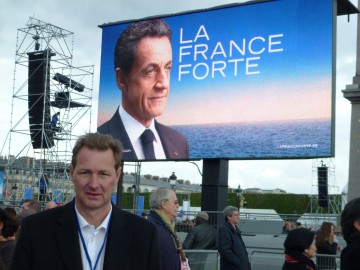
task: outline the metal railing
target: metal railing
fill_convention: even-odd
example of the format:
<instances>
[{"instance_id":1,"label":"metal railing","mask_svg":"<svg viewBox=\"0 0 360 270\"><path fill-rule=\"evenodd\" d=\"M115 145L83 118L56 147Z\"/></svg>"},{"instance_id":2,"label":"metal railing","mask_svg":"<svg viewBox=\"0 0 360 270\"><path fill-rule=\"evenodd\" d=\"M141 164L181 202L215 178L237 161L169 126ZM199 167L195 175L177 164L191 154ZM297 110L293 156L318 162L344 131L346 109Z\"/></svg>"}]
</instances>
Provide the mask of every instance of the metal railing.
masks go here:
<instances>
[{"instance_id":1,"label":"metal railing","mask_svg":"<svg viewBox=\"0 0 360 270\"><path fill-rule=\"evenodd\" d=\"M317 267L318 270L335 270L340 269L340 254L333 255L321 254L317 254L315 259Z\"/></svg>"},{"instance_id":2,"label":"metal railing","mask_svg":"<svg viewBox=\"0 0 360 270\"><path fill-rule=\"evenodd\" d=\"M188 258L191 270L217 270L221 267L219 267L219 262L220 258L217 250L185 250L186 257Z\"/></svg>"},{"instance_id":3,"label":"metal railing","mask_svg":"<svg viewBox=\"0 0 360 270\"><path fill-rule=\"evenodd\" d=\"M277 270L281 269L284 263L284 254L283 250L279 249L274 250L270 251L270 250L255 250L249 253L249 259L252 269L253 270ZM220 256L217 250L185 250L186 255L189 260L189 263L191 270L216 270L220 269ZM315 258L313 259L317 266L317 270L340 270L340 255L333 255L317 254Z\"/></svg>"},{"instance_id":4,"label":"metal railing","mask_svg":"<svg viewBox=\"0 0 360 270\"><path fill-rule=\"evenodd\" d=\"M249 254L249 259L251 264L252 270L276 270L281 269L284 263L284 252L279 253L280 250L273 251L255 250ZM340 255L333 255L317 254L313 260L316 265L318 270L340 270Z\"/></svg>"},{"instance_id":5,"label":"metal railing","mask_svg":"<svg viewBox=\"0 0 360 270\"><path fill-rule=\"evenodd\" d=\"M277 270L281 269L284 262L284 251L279 249L274 251L270 251L262 250L263 251L256 250L252 251L249 255L249 259L251 266L252 270Z\"/></svg>"}]
</instances>

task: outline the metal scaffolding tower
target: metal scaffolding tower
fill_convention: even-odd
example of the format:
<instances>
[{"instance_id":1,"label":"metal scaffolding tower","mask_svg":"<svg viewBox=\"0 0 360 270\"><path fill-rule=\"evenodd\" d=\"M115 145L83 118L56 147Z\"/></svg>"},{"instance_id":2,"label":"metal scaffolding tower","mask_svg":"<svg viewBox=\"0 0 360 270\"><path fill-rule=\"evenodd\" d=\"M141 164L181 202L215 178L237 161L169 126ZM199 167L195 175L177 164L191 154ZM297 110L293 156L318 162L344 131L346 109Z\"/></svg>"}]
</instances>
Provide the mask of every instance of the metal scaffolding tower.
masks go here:
<instances>
[{"instance_id":1,"label":"metal scaffolding tower","mask_svg":"<svg viewBox=\"0 0 360 270\"><path fill-rule=\"evenodd\" d=\"M68 169L71 159L71 153L74 142L80 135L90 131L94 66L84 66L76 67L72 66L73 56L73 41L74 33L31 17L25 27L18 29L15 60L10 128L5 145L8 141L8 154L4 177L5 201L16 202L28 198L35 198L47 201L52 200L59 202L66 202L72 197L73 187L69 178ZM52 116L60 111L59 118L55 128L52 122ZM46 176L49 181L42 182Z\"/></svg>"},{"instance_id":2,"label":"metal scaffolding tower","mask_svg":"<svg viewBox=\"0 0 360 270\"><path fill-rule=\"evenodd\" d=\"M325 158L323 159L314 159L312 163L312 188L310 206L310 213L320 213L337 214L341 213L341 195L335 179L335 166L332 158Z\"/></svg>"}]
</instances>

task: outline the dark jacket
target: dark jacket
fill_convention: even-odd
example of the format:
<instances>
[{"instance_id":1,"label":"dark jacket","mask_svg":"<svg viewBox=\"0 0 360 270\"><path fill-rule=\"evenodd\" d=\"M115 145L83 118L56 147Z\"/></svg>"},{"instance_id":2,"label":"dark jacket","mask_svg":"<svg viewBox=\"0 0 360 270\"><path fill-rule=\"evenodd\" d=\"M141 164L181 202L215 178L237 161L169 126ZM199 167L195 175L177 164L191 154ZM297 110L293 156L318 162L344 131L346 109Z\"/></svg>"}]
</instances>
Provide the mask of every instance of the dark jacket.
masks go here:
<instances>
[{"instance_id":1,"label":"dark jacket","mask_svg":"<svg viewBox=\"0 0 360 270\"><path fill-rule=\"evenodd\" d=\"M150 211L150 214L147 220L156 225L157 231L158 240L160 248L161 267L157 270L180 270L180 257L177 249L175 245L175 241L166 224L158 214L154 211Z\"/></svg>"},{"instance_id":2,"label":"dark jacket","mask_svg":"<svg viewBox=\"0 0 360 270\"><path fill-rule=\"evenodd\" d=\"M341 255L341 265L340 269L343 270L359 270L360 268L360 235L355 235L346 241L347 242L347 246L342 250Z\"/></svg>"},{"instance_id":3,"label":"dark jacket","mask_svg":"<svg viewBox=\"0 0 360 270\"><path fill-rule=\"evenodd\" d=\"M155 127L160 137L163 148L167 159L185 159L189 158L189 147L187 141L184 136L175 130L159 123L155 119ZM108 134L122 143L123 148L122 159L126 161L132 161L138 159L135 152L124 126L119 114L117 109L112 118L97 128L97 132L104 134Z\"/></svg>"},{"instance_id":4,"label":"dark jacket","mask_svg":"<svg viewBox=\"0 0 360 270\"><path fill-rule=\"evenodd\" d=\"M309 258L304 255L300 252L291 250L292 251L286 250L285 253L285 262L284 262L282 270L317 270L315 263Z\"/></svg>"},{"instance_id":5,"label":"dark jacket","mask_svg":"<svg viewBox=\"0 0 360 270\"><path fill-rule=\"evenodd\" d=\"M10 240L12 241L8 241L2 242L0 244L0 269L4 269L5 270L10 269L10 267L14 252L16 245L16 241L14 240Z\"/></svg>"},{"instance_id":6,"label":"dark jacket","mask_svg":"<svg viewBox=\"0 0 360 270\"><path fill-rule=\"evenodd\" d=\"M235 229L229 222L225 221L225 224L219 229L218 238L218 250L220 254L220 270L252 270L250 265L247 251L244 243L241 236L241 232L237 228Z\"/></svg>"},{"instance_id":7,"label":"dark jacket","mask_svg":"<svg viewBox=\"0 0 360 270\"><path fill-rule=\"evenodd\" d=\"M29 216L22 221L20 237L17 241L11 269L14 270L46 269L57 270L83 270L82 263L79 236L76 224L76 215L73 201L63 206L48 210ZM143 219L133 214L121 210L114 205L112 207L112 216L106 245L103 270L116 270L120 268L126 270L156 270L160 269L160 258L158 240L155 226Z\"/></svg>"},{"instance_id":8,"label":"dark jacket","mask_svg":"<svg viewBox=\"0 0 360 270\"><path fill-rule=\"evenodd\" d=\"M193 227L187 235L183 243L183 248L186 249L215 249L216 247L217 232L215 228L207 222L204 222L200 224Z\"/></svg>"},{"instance_id":9,"label":"dark jacket","mask_svg":"<svg viewBox=\"0 0 360 270\"><path fill-rule=\"evenodd\" d=\"M334 269L336 270L336 258L334 257L329 257L321 256L322 254L331 255L335 255L337 254L337 250L338 244L334 242L330 243L329 241L324 241L320 244L316 244L317 250L316 263L318 270L325 269Z\"/></svg>"}]
</instances>

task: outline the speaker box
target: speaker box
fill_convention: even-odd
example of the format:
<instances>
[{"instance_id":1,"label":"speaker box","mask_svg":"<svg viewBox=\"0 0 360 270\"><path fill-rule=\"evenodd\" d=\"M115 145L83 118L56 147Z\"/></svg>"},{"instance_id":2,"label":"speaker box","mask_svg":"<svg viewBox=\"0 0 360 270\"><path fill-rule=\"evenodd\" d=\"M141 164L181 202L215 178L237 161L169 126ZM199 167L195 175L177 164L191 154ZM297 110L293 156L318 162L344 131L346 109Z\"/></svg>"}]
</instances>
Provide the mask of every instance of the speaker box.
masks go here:
<instances>
[{"instance_id":1,"label":"speaker box","mask_svg":"<svg viewBox=\"0 0 360 270\"><path fill-rule=\"evenodd\" d=\"M327 208L328 206L329 199L328 198L328 167L318 167L318 203L320 207L322 207Z\"/></svg>"},{"instance_id":2,"label":"speaker box","mask_svg":"<svg viewBox=\"0 0 360 270\"><path fill-rule=\"evenodd\" d=\"M30 133L32 144L34 149L49 148L54 146L53 133L51 129L50 100L50 64L51 56L56 55L49 50L37 51L28 53L29 58L28 73L28 102L29 124Z\"/></svg>"}]
</instances>

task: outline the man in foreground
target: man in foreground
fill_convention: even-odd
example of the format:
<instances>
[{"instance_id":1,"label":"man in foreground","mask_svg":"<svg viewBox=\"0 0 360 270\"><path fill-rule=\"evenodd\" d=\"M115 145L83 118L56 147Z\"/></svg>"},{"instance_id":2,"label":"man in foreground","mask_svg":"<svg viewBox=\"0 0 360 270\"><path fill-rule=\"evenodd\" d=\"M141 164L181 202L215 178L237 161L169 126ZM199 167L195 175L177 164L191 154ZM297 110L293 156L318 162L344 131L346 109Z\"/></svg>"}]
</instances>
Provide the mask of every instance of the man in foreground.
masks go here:
<instances>
[{"instance_id":1,"label":"man in foreground","mask_svg":"<svg viewBox=\"0 0 360 270\"><path fill-rule=\"evenodd\" d=\"M79 138L74 148L70 169L70 173L75 189L75 199L63 206L31 216L23 220L20 236L18 240L11 269L15 270L30 269L45 269L58 270L63 269L80 270L84 269L107 270L111 269L156 270L160 268L158 241L155 226L136 216L121 210L111 203L112 192L119 179L121 172L120 164L121 160L121 145L110 136L90 133Z\"/></svg>"}]
</instances>

